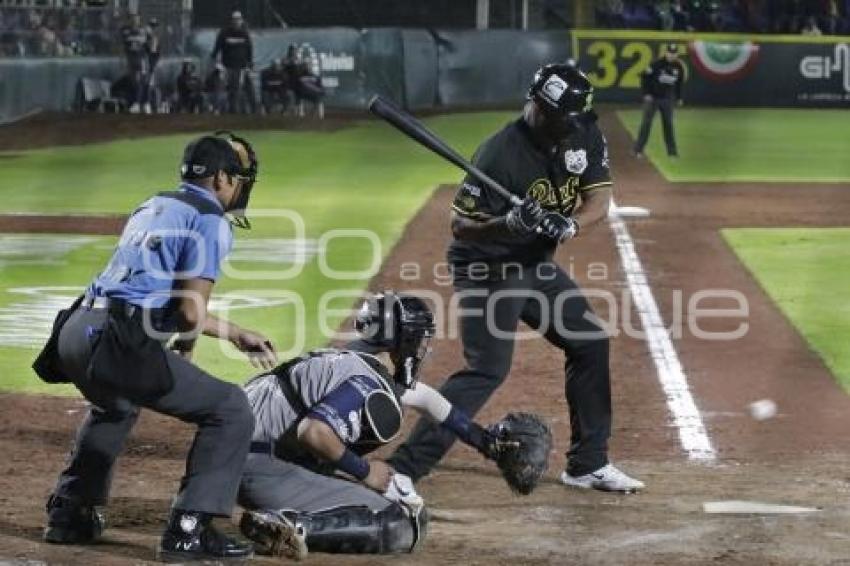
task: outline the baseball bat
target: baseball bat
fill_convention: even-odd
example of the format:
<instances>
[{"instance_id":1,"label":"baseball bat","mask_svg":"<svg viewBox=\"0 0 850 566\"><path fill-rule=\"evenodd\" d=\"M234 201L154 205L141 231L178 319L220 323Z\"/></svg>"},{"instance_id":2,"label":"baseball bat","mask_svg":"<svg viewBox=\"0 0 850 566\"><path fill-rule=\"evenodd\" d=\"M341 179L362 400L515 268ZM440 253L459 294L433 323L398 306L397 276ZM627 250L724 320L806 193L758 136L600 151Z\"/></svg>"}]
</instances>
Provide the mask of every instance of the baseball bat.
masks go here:
<instances>
[{"instance_id":1,"label":"baseball bat","mask_svg":"<svg viewBox=\"0 0 850 566\"><path fill-rule=\"evenodd\" d=\"M380 95L375 95L368 104L368 108L372 113L386 121L410 138L471 175L508 200L515 206L521 204L522 199L509 191L499 183L487 175L464 158L417 119Z\"/></svg>"}]
</instances>

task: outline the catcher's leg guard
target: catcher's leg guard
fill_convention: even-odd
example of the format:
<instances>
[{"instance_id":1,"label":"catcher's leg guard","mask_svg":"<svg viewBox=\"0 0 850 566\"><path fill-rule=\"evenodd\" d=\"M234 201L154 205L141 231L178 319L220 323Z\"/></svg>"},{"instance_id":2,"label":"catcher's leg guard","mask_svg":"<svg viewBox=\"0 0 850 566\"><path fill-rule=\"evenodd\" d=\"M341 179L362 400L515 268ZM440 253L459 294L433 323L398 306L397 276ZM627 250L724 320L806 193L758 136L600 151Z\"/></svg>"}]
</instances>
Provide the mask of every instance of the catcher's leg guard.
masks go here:
<instances>
[{"instance_id":1,"label":"catcher's leg guard","mask_svg":"<svg viewBox=\"0 0 850 566\"><path fill-rule=\"evenodd\" d=\"M398 505L393 504L380 511L374 511L365 506L345 506L314 513L299 513L290 511L274 512L248 512L243 515L240 525L243 534L257 543L257 551L264 554L269 553L297 558L306 556L307 551L330 553L365 554L385 554L411 552L424 539L428 516L422 508L411 514ZM301 550L300 543L306 533L306 548Z\"/></svg>"},{"instance_id":2,"label":"catcher's leg guard","mask_svg":"<svg viewBox=\"0 0 850 566\"><path fill-rule=\"evenodd\" d=\"M298 521L302 521L306 528L308 548L314 551L332 553L366 553L385 554L411 552L424 536L424 512L418 513L414 521L400 506L393 504L383 510L376 512L366 507L341 507L317 513L298 515Z\"/></svg>"}]
</instances>

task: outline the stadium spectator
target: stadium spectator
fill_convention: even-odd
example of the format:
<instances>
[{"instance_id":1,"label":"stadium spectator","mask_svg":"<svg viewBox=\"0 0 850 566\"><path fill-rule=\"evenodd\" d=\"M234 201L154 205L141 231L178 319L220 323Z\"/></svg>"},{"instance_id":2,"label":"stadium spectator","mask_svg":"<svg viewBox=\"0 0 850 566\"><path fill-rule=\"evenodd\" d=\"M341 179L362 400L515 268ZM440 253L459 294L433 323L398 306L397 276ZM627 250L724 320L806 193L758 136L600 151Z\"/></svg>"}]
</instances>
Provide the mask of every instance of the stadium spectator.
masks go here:
<instances>
[{"instance_id":1,"label":"stadium spectator","mask_svg":"<svg viewBox=\"0 0 850 566\"><path fill-rule=\"evenodd\" d=\"M597 22L604 27L611 28L620 28L625 27L624 8L625 8L623 0L601 0L596 10Z\"/></svg>"},{"instance_id":2,"label":"stadium spectator","mask_svg":"<svg viewBox=\"0 0 850 566\"><path fill-rule=\"evenodd\" d=\"M264 113L273 113L277 108L279 112L285 113L290 103L290 94L288 78L284 70L282 59L274 59L270 65L261 72L260 80L261 88L261 97Z\"/></svg>"},{"instance_id":3,"label":"stadium spectator","mask_svg":"<svg viewBox=\"0 0 850 566\"><path fill-rule=\"evenodd\" d=\"M674 31L690 31L693 29L690 24L690 14L685 9L682 2L678 0L675 0L670 3L670 9L671 29Z\"/></svg>"},{"instance_id":4,"label":"stadium spectator","mask_svg":"<svg viewBox=\"0 0 850 566\"><path fill-rule=\"evenodd\" d=\"M252 113L256 112L256 98L251 73L253 66L253 48L251 36L245 25L241 12L233 11L230 24L219 31L211 57L215 62L221 54L221 62L226 70L226 75L228 102L228 111L233 114L241 109L240 99L244 96L248 108Z\"/></svg>"},{"instance_id":5,"label":"stadium spectator","mask_svg":"<svg viewBox=\"0 0 850 566\"><path fill-rule=\"evenodd\" d=\"M825 33L831 35L837 34L839 30L840 14L838 0L825 0L822 2L823 8L823 25Z\"/></svg>"},{"instance_id":6,"label":"stadium spectator","mask_svg":"<svg viewBox=\"0 0 850 566\"><path fill-rule=\"evenodd\" d=\"M817 19L813 16L809 16L801 29L800 33L803 35L812 36L821 36L822 32L818 26Z\"/></svg>"},{"instance_id":7,"label":"stadium spectator","mask_svg":"<svg viewBox=\"0 0 850 566\"><path fill-rule=\"evenodd\" d=\"M206 78L204 85L204 93L208 110L216 114L220 114L227 111L228 95L226 77L226 70L222 64L216 64Z\"/></svg>"},{"instance_id":8,"label":"stadium spectator","mask_svg":"<svg viewBox=\"0 0 850 566\"><path fill-rule=\"evenodd\" d=\"M203 91L201 79L197 73L195 64L190 61L184 61L182 65L181 71L176 80L177 103L176 108L178 112L199 113L203 110Z\"/></svg>"},{"instance_id":9,"label":"stadium spectator","mask_svg":"<svg viewBox=\"0 0 850 566\"><path fill-rule=\"evenodd\" d=\"M150 90L150 57L151 35L150 28L143 25L139 13L131 12L128 16L128 22L119 30L127 66L128 73L133 79L136 89L136 97L130 107L130 113L136 113L143 111L147 114L151 113L151 107L149 98Z\"/></svg>"},{"instance_id":10,"label":"stadium spectator","mask_svg":"<svg viewBox=\"0 0 850 566\"><path fill-rule=\"evenodd\" d=\"M308 63L305 50L301 50L294 44L289 44L283 63L284 71L288 79L289 89L294 97L296 113L300 116L305 114L304 101L312 103L318 114L323 118L323 105L322 100L325 94L320 77L317 72L312 71Z\"/></svg>"},{"instance_id":11,"label":"stadium spectator","mask_svg":"<svg viewBox=\"0 0 850 566\"><path fill-rule=\"evenodd\" d=\"M110 96L114 99L118 101L119 109L125 112L136 99L137 94L136 91L137 89L136 84L132 76L128 74L124 74L111 84L110 91Z\"/></svg>"}]
</instances>

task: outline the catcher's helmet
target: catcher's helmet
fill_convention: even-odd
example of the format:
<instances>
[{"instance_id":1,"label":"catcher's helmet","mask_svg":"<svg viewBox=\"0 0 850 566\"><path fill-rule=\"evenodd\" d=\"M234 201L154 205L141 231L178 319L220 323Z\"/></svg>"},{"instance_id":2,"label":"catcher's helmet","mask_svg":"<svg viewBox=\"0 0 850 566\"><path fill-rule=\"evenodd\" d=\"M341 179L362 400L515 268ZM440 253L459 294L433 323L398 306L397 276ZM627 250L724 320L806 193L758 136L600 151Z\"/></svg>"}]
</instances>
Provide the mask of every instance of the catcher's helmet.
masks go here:
<instances>
[{"instance_id":1,"label":"catcher's helmet","mask_svg":"<svg viewBox=\"0 0 850 566\"><path fill-rule=\"evenodd\" d=\"M434 318L430 309L420 298L410 295L396 294L390 290L369 297L363 304L355 317L355 328L360 338L357 342L357 349L373 353L389 352L393 355L396 368L394 377L395 381L409 388L414 386L421 364L430 352L429 343L435 332Z\"/></svg>"},{"instance_id":2,"label":"catcher's helmet","mask_svg":"<svg viewBox=\"0 0 850 566\"><path fill-rule=\"evenodd\" d=\"M526 98L536 101L545 114L569 122L582 118L592 112L593 87L585 74L574 65L560 63L545 65L536 72Z\"/></svg>"}]
</instances>

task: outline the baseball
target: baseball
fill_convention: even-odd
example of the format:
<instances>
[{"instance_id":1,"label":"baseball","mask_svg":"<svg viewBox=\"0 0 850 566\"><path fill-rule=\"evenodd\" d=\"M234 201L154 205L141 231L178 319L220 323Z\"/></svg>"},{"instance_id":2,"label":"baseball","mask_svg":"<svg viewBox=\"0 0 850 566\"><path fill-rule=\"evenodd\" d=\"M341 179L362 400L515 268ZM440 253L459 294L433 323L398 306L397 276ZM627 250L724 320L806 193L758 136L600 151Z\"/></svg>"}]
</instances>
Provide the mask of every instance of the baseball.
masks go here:
<instances>
[{"instance_id":1,"label":"baseball","mask_svg":"<svg viewBox=\"0 0 850 566\"><path fill-rule=\"evenodd\" d=\"M749 405L750 414L754 420L761 421L775 417L777 412L777 407L775 402L769 399L764 399L754 402Z\"/></svg>"}]
</instances>

